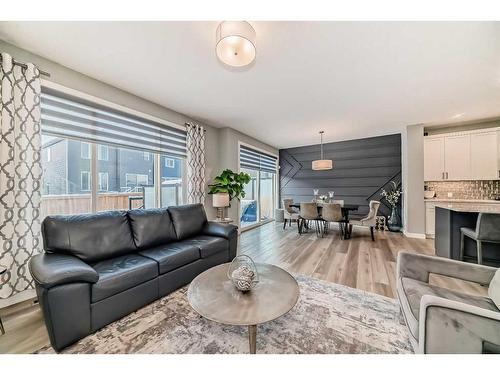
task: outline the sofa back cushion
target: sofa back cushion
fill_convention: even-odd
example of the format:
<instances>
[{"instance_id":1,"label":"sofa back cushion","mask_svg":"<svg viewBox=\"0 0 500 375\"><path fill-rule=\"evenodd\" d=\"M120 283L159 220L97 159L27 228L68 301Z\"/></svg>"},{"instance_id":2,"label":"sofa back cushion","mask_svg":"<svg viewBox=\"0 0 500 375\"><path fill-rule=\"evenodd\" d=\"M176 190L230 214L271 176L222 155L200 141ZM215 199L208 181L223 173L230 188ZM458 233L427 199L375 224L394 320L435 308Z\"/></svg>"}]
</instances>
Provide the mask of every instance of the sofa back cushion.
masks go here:
<instances>
[{"instance_id":1,"label":"sofa back cushion","mask_svg":"<svg viewBox=\"0 0 500 375\"><path fill-rule=\"evenodd\" d=\"M169 243L177 240L176 233L169 213L166 208L161 208L159 209L139 209L127 211L129 218L133 236L136 246L140 249L144 249Z\"/></svg>"},{"instance_id":2,"label":"sofa back cushion","mask_svg":"<svg viewBox=\"0 0 500 375\"><path fill-rule=\"evenodd\" d=\"M94 214L46 216L42 224L42 232L45 251L51 253L64 253L73 255L88 263L110 258L137 251L136 247L133 240L128 218L126 211L108 211Z\"/></svg>"},{"instance_id":3,"label":"sofa back cushion","mask_svg":"<svg viewBox=\"0 0 500 375\"><path fill-rule=\"evenodd\" d=\"M180 240L191 237L201 233L207 221L206 213L202 204L190 204L192 205L176 206L172 206L168 208L174 225L178 240Z\"/></svg>"}]
</instances>

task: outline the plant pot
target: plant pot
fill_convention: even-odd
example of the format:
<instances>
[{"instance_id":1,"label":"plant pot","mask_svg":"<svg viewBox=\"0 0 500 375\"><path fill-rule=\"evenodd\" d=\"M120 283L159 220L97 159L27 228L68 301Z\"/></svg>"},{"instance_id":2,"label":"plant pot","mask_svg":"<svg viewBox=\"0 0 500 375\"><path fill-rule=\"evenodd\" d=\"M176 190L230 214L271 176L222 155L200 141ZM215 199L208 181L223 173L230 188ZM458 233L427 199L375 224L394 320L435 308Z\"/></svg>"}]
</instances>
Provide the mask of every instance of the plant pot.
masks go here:
<instances>
[{"instance_id":1,"label":"plant pot","mask_svg":"<svg viewBox=\"0 0 500 375\"><path fill-rule=\"evenodd\" d=\"M387 222L388 229L392 232L400 232L402 228L401 223L401 218L399 212L399 210L397 206L393 206L392 209L391 214Z\"/></svg>"}]
</instances>

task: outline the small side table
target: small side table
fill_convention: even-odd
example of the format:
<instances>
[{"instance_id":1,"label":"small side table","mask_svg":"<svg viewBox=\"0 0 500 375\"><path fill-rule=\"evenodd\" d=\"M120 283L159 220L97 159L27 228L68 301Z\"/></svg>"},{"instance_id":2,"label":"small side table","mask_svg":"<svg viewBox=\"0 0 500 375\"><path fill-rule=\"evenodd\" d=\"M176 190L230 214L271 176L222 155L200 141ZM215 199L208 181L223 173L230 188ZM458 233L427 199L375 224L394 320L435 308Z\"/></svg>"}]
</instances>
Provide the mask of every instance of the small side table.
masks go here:
<instances>
[{"instance_id":1,"label":"small side table","mask_svg":"<svg viewBox=\"0 0 500 375\"><path fill-rule=\"evenodd\" d=\"M0 318L0 331L2 335L5 334L5 330L1 319L1 315ZM7 269L5 267L1 267L0 265L0 275L4 274L5 272L6 274Z\"/></svg>"}]
</instances>

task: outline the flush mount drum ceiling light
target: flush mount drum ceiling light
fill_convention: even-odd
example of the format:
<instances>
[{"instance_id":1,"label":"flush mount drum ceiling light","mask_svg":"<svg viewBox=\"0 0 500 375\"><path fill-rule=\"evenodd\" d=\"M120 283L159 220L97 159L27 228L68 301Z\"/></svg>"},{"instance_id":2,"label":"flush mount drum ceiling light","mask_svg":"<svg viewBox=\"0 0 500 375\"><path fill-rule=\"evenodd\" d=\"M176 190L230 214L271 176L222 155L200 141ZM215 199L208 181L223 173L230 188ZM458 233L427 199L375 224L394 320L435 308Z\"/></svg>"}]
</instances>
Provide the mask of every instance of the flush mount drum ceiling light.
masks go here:
<instances>
[{"instance_id":1,"label":"flush mount drum ceiling light","mask_svg":"<svg viewBox=\"0 0 500 375\"><path fill-rule=\"evenodd\" d=\"M256 53L256 48L255 44L256 34L252 26L247 21L225 21L220 23L216 32L216 54L220 61L230 66L237 67L242 67L248 65L255 59Z\"/></svg>"}]
</instances>

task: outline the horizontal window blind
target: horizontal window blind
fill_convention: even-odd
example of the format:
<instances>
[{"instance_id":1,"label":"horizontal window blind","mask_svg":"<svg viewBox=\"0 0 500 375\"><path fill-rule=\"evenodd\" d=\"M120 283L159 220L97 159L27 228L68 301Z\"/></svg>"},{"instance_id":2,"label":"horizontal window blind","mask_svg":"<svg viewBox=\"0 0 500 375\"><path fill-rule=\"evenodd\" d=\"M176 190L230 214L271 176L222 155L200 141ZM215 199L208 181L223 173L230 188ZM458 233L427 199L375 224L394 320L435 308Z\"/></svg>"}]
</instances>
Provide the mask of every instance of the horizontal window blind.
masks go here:
<instances>
[{"instance_id":1,"label":"horizontal window blind","mask_svg":"<svg viewBox=\"0 0 500 375\"><path fill-rule=\"evenodd\" d=\"M277 165L277 157L267 154L245 146L241 145L240 148L240 166L246 168L264 171L269 172L276 173Z\"/></svg>"},{"instance_id":2,"label":"horizontal window blind","mask_svg":"<svg viewBox=\"0 0 500 375\"><path fill-rule=\"evenodd\" d=\"M186 153L186 131L177 128L147 120L122 112L48 89L44 88L41 95L41 115L42 133L53 136L79 139L89 142L104 143L119 147L125 147L157 152L171 156L184 157Z\"/></svg>"}]
</instances>

